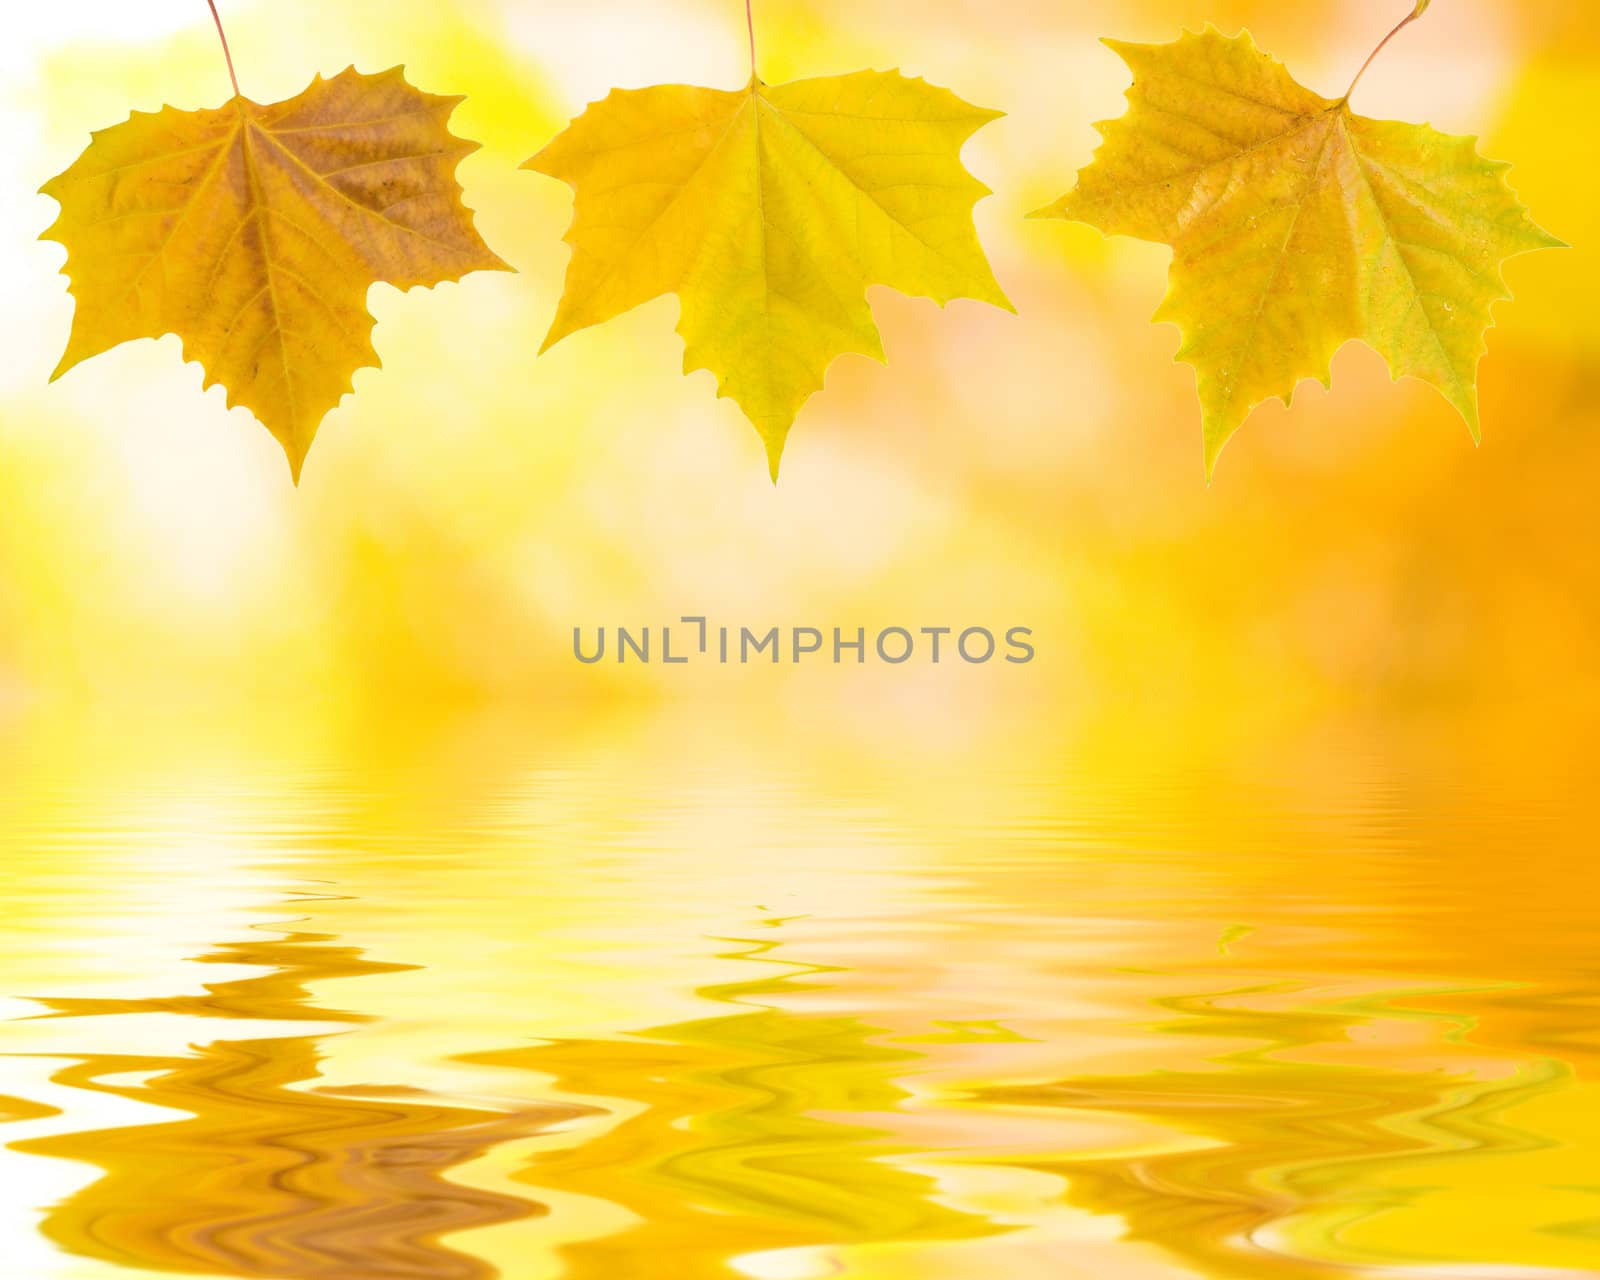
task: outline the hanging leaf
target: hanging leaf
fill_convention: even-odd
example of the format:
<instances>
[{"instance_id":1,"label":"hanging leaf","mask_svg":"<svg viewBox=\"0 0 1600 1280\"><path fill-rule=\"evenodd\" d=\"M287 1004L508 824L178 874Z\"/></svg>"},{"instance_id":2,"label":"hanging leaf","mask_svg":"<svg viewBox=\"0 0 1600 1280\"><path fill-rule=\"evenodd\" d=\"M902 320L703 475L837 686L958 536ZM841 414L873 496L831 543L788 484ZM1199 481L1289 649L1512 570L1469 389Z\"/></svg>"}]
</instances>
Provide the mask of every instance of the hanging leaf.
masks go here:
<instances>
[{"instance_id":1,"label":"hanging leaf","mask_svg":"<svg viewBox=\"0 0 1600 1280\"><path fill-rule=\"evenodd\" d=\"M99 133L75 163L43 188L62 208L45 237L63 243L76 307L69 343L54 378L89 357L132 339L178 334L186 357L203 365L206 385L224 384L230 405L247 406L283 445L296 480L322 418L350 391L355 370L380 364L369 338L374 322L365 305L369 285L382 281L402 289L454 280L473 270L510 270L477 235L454 178L456 163L477 146L450 133L447 120L460 98L429 95L409 85L399 67L375 76L349 69L328 81L319 76L299 97L265 107L238 95L218 110L144 112Z\"/></svg>"},{"instance_id":2,"label":"hanging leaf","mask_svg":"<svg viewBox=\"0 0 1600 1280\"><path fill-rule=\"evenodd\" d=\"M1360 337L1384 356L1394 376L1416 376L1440 390L1479 438L1476 374L1494 302L1508 297L1500 266L1511 255L1562 244L1530 220L1505 180L1506 165L1479 156L1474 139L1448 136L1424 125L1369 120L1350 111L1349 96L1333 101L1304 88L1245 34L1228 39L1211 27L1163 46L1107 42L1134 72L1127 115L1099 126L1105 140L1072 192L1034 215L1085 222L1103 230L1173 246L1169 295L1154 318L1178 324L1184 337L1177 357L1196 368L1208 478L1221 449L1256 404L1276 396L1288 403L1300 378L1315 377L1328 386L1332 356L1345 341ZM1422 0L1402 28L1428 7Z\"/></svg>"},{"instance_id":3,"label":"hanging leaf","mask_svg":"<svg viewBox=\"0 0 1600 1280\"><path fill-rule=\"evenodd\" d=\"M893 72L864 72L768 86L755 77L739 92L677 85L611 92L524 166L566 181L575 189L574 220L566 238L573 247L562 298L544 347L665 293L678 294L686 371L709 369L720 393L735 400L762 436L774 480L791 422L834 358L848 351L885 359L864 291L873 282L939 301L965 296L1010 309L978 242L970 210L989 190L961 166L961 145L996 113L971 106L948 91Z\"/></svg>"}]
</instances>

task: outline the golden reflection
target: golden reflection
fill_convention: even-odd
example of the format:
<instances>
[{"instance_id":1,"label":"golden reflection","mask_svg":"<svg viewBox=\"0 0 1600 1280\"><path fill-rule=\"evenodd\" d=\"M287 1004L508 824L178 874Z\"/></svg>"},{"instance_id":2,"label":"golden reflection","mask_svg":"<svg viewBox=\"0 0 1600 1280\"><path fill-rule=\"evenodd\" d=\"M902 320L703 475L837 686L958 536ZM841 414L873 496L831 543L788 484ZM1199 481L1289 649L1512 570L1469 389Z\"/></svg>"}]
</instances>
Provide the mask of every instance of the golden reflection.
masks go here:
<instances>
[{"instance_id":1,"label":"golden reflection","mask_svg":"<svg viewBox=\"0 0 1600 1280\"><path fill-rule=\"evenodd\" d=\"M140 1268L291 1280L397 1280L402 1277L477 1280L497 1274L486 1262L441 1242L446 1235L544 1212L536 1201L462 1185L446 1176L495 1145L570 1118L580 1109L551 1103L504 1112L448 1105L421 1090L377 1084L353 1088L301 1087L318 1077L320 1035L215 1040L179 1057L108 1053L85 1056L51 1076L56 1084L191 1114L190 1118L107 1130L89 1130L13 1144L18 1151L82 1161L100 1168L102 1176L49 1212L40 1229L71 1253ZM208 984L206 996L139 999L44 999L55 1018L154 1013L269 1021L361 1022L365 1016L312 1004L306 984L325 979L400 972L410 967L378 962L322 933L289 931L220 947L197 961L263 968L260 975Z\"/></svg>"},{"instance_id":2,"label":"golden reflection","mask_svg":"<svg viewBox=\"0 0 1600 1280\"><path fill-rule=\"evenodd\" d=\"M110 1280L161 1271L292 1280L656 1280L982 1280L1424 1280L1600 1274L1600 1040L1591 946L1597 911L1587 794L1520 749L1464 764L1358 737L1281 742L1274 762L1217 756L1136 767L1114 749L1077 758L888 761L681 720L634 726L448 726L411 738L351 739L310 765L292 735L257 759L221 740L85 745L24 737L0 763L0 1011L0 1232L26 1280Z\"/></svg>"},{"instance_id":3,"label":"golden reflection","mask_svg":"<svg viewBox=\"0 0 1600 1280\"><path fill-rule=\"evenodd\" d=\"M1464 1065L1409 1070L1369 1063L1297 1061L1294 1054L1347 1043L1386 1017L1435 1018L1446 1040L1471 1029L1462 1020L1400 1010L1384 998L1324 1009L1250 1008L1264 994L1303 996L1278 984L1163 999L1157 1003L1181 1016L1156 1028L1160 1033L1214 1035L1257 1041L1251 1048L1210 1057L1207 1070L1157 1070L1126 1076L1082 1076L1045 1084L983 1088L974 1095L985 1104L1125 1115L1165 1130L1176 1140L1175 1148L1037 1161L1033 1166L1060 1175L1072 1203L1121 1218L1131 1239L1156 1242L1192 1260L1201 1274L1281 1280L1349 1274L1351 1267L1397 1267L1397 1252L1362 1248L1360 1226L1410 1205L1433 1187L1399 1185L1405 1172L1437 1160L1500 1157L1552 1145L1507 1114L1529 1100L1572 1087L1572 1070L1558 1061L1533 1057L1483 1080ZM1332 1245L1340 1256L1317 1257Z\"/></svg>"},{"instance_id":4,"label":"golden reflection","mask_svg":"<svg viewBox=\"0 0 1600 1280\"><path fill-rule=\"evenodd\" d=\"M736 948L720 958L776 967L780 972L700 987L699 996L737 1011L638 1030L625 1039L567 1041L470 1059L484 1064L517 1067L548 1075L561 1093L586 1098L623 1116L580 1146L542 1158L516 1176L521 1182L599 1198L626 1207L637 1221L620 1232L571 1244L563 1250L566 1275L584 1280L660 1277L666 1258L674 1278L727 1277L730 1259L758 1251L859 1241L977 1237L1005 1228L940 1202L933 1179L895 1166L890 1157L907 1149L876 1123L909 1095L895 1081L923 1056L878 1042L884 1032L853 1017L800 1012L763 1001L826 989L805 980L829 972L828 967L782 960L775 939L727 938Z\"/></svg>"}]
</instances>

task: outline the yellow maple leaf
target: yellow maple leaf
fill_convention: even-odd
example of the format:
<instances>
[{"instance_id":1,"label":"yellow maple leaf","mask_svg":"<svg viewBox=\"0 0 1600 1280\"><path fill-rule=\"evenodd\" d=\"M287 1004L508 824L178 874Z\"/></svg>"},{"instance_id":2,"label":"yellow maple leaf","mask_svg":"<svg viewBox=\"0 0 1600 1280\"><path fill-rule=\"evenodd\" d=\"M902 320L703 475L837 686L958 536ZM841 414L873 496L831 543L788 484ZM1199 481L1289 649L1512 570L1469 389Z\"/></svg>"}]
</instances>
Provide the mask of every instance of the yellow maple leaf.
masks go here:
<instances>
[{"instance_id":1,"label":"yellow maple leaf","mask_svg":"<svg viewBox=\"0 0 1600 1280\"><path fill-rule=\"evenodd\" d=\"M227 404L247 406L283 445L296 480L320 422L349 390L356 369L378 365L365 298L371 284L382 281L404 289L447 281L479 268L509 270L476 233L454 177L455 165L478 145L450 134L447 120L460 98L429 95L409 85L399 67L370 77L349 69L330 80L319 77L298 97L265 107L238 95L218 110L134 112L128 121L99 132L76 162L42 189L61 204L60 216L43 237L63 243L76 307L67 349L53 376L124 341L173 333L206 372L205 387L220 382L228 389Z\"/></svg>"},{"instance_id":2,"label":"yellow maple leaf","mask_svg":"<svg viewBox=\"0 0 1600 1280\"><path fill-rule=\"evenodd\" d=\"M862 72L768 86L753 76L745 90L727 91L681 85L615 91L587 110L524 167L567 181L574 189L574 218L566 238L573 248L562 297L544 347L670 291L679 295L685 373L705 367L716 376L720 395L733 397L762 436L774 480L789 427L835 357L849 351L885 359L864 290L875 282L940 302L965 296L1010 309L978 242L970 211L989 190L962 167L959 151L972 133L999 114L969 105L947 90L892 72Z\"/></svg>"},{"instance_id":3,"label":"yellow maple leaf","mask_svg":"<svg viewBox=\"0 0 1600 1280\"><path fill-rule=\"evenodd\" d=\"M1563 244L1532 222L1504 179L1508 166L1479 156L1474 138L1446 136L1428 126L1366 119L1350 111L1349 94L1331 101L1301 86L1246 33L1230 38L1210 27L1165 45L1108 42L1135 75L1125 116L1099 125L1104 141L1072 192L1034 215L1086 222L1109 234L1124 234L1173 246L1169 293L1154 319L1175 322L1184 334L1177 357L1196 369L1208 479L1222 447L1256 405L1274 397L1289 402L1299 379L1314 376L1328 386L1332 356L1347 339L1362 338L1385 358L1394 378L1411 375L1434 385L1464 417L1475 440L1479 438L1476 374L1494 302L1508 297L1500 264L1514 254ZM1428 8L1422 0L1396 32Z\"/></svg>"}]
</instances>

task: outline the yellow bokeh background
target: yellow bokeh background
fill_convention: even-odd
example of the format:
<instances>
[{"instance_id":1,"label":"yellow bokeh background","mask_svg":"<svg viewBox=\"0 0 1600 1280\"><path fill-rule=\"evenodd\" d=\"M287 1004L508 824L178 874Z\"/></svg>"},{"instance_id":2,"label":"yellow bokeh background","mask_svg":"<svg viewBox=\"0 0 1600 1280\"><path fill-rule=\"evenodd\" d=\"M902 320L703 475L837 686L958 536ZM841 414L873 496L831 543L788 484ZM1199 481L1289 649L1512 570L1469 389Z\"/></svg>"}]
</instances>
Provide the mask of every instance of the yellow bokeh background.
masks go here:
<instances>
[{"instance_id":1,"label":"yellow bokeh background","mask_svg":"<svg viewBox=\"0 0 1600 1280\"><path fill-rule=\"evenodd\" d=\"M465 97L453 128L483 144L458 173L485 239L519 270L408 293L371 290L381 368L326 419L297 490L276 442L165 340L124 345L49 383L72 317L43 183L131 110L218 106L230 88L204 0L67 0L10 6L0 33L0 892L12 924L0 991L16 1051L0 1058L0 1118L55 1139L0 1151L7 1262L44 1277L104 1276L105 1207L151 1212L142 1262L188 1272L209 1196L270 1163L320 1086L425 1085L443 1098L597 1101L640 1124L576 1126L553 1154L516 1130L464 1179L556 1210L479 1232L466 1247L517 1277L557 1274L610 1276L618 1240L651 1267L670 1249L686 1274L830 1274L801 1249L841 1241L863 1276L1063 1275L1299 1277L1323 1259L1591 1267L1594 1235L1557 1228L1592 1217L1596 1059L1586 944L1593 927L1592 807L1572 780L1594 748L1600 608L1600 175L1587 155L1600 88L1600 12L1590 0L1437 0L1362 80L1356 109L1480 136L1540 223L1575 247L1514 259L1481 370L1482 448L1441 397L1351 344L1321 387L1255 413L1204 484L1198 403L1172 327L1152 325L1169 251L1023 215L1068 188L1128 77L1099 36L1166 41L1186 26L1246 27L1313 89L1337 92L1411 0L755 1L760 70L768 81L896 66L1007 114L968 144L981 238L1018 314L872 292L889 365L847 356L799 417L774 487L756 434L702 372L685 379L670 297L536 354L562 287L571 192L517 166L612 86L744 83L747 38L739 0L220 0L245 93L272 102L350 64ZM578 665L571 629L669 624L685 613L733 626L1034 628L1033 664ZM52 1087L75 1065L147 1049L180 1066L220 1063L297 1003L374 1017L357 1035L290 1035L243 1138L227 1087L155 1080L140 1098L217 1124L141 1133L103 1091ZM823 1151L778 1206L838 1215L848 1230L743 1204L757 1161L704 1171L682 1151L787 1153ZM938 1185L892 1176L855 1124L878 1124ZM792 1104L752 1111L750 1061L780 1072ZM1233 1249L1240 1222L1278 1229L1277 1252ZM147 1194L155 1167L179 1190Z\"/></svg>"},{"instance_id":2,"label":"yellow bokeh background","mask_svg":"<svg viewBox=\"0 0 1600 1280\"><path fill-rule=\"evenodd\" d=\"M18 6L0 54L0 341L0 707L119 701L393 712L421 704L687 697L832 729L938 721L964 735L1045 723L1048 733L1223 734L1248 745L1262 722L1315 724L1332 715L1466 725L1469 737L1550 741L1581 730L1593 711L1600 608L1600 529L1591 492L1600 462L1599 176L1582 158L1600 78L1600 17L1586 0L1447 0L1396 41L1362 83L1356 109L1480 136L1538 220L1575 248L1514 259L1480 376L1485 442L1478 450L1444 400L1415 381L1392 386L1377 356L1353 344L1337 357L1332 394L1307 383L1293 405L1260 408L1205 486L1192 371L1171 361L1177 331L1148 323L1164 291L1167 250L1022 216L1067 188L1096 145L1091 121L1120 114L1127 72L1096 37L1161 40L1206 21L1251 32L1313 89L1336 89L1397 17L1398 0L1150 0L982 5L960 0L755 4L761 72L768 81L894 65L1008 114L967 145L966 164L997 193L977 206L979 231L1019 314L872 293L890 364L844 357L797 422L776 488L767 479L757 436L703 373L684 378L671 297L535 355L559 294L571 192L517 165L608 88L676 81L735 87L745 77L744 14L733 0L622 0L618 3L240 0L222 5L245 93L262 102L296 94L314 74L403 64L417 86L466 96L453 127L484 145L459 170L480 231L521 274L482 274L427 292L371 291L382 363L325 422L298 491L269 435L182 362L176 338L125 345L47 384L71 320L59 245L35 240L55 210L35 189L131 109L216 106L228 95L226 73L203 0ZM572 627L660 624L690 612L738 626L1031 625L1040 656L1030 667L581 667L571 659Z\"/></svg>"}]
</instances>

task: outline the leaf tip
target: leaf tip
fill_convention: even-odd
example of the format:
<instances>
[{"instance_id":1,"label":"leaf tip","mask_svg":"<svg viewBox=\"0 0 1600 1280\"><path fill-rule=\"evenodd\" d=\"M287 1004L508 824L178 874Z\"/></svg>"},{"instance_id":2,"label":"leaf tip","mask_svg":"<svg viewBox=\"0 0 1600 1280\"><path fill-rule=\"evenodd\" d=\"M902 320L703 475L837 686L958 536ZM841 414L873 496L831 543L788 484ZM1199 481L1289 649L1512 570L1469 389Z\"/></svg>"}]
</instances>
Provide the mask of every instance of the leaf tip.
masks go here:
<instances>
[{"instance_id":1,"label":"leaf tip","mask_svg":"<svg viewBox=\"0 0 1600 1280\"><path fill-rule=\"evenodd\" d=\"M571 180L559 172L557 167L558 161L554 154L558 145L566 135L566 131L562 132L523 162L519 168L539 173L565 181L574 186Z\"/></svg>"},{"instance_id":2,"label":"leaf tip","mask_svg":"<svg viewBox=\"0 0 1600 1280\"><path fill-rule=\"evenodd\" d=\"M1242 417L1236 417L1231 422L1221 414L1213 412L1205 416L1202 426L1204 471L1207 485L1213 480L1218 460L1224 449L1243 423Z\"/></svg>"},{"instance_id":3,"label":"leaf tip","mask_svg":"<svg viewBox=\"0 0 1600 1280\"><path fill-rule=\"evenodd\" d=\"M1130 70L1133 70L1133 60L1141 46L1135 42L1128 41L1111 37L1101 37L1100 43L1118 56Z\"/></svg>"},{"instance_id":4,"label":"leaf tip","mask_svg":"<svg viewBox=\"0 0 1600 1280\"><path fill-rule=\"evenodd\" d=\"M762 439L766 454L770 481L776 487L779 476L780 464L786 438L784 434L770 436L763 433Z\"/></svg>"}]
</instances>

